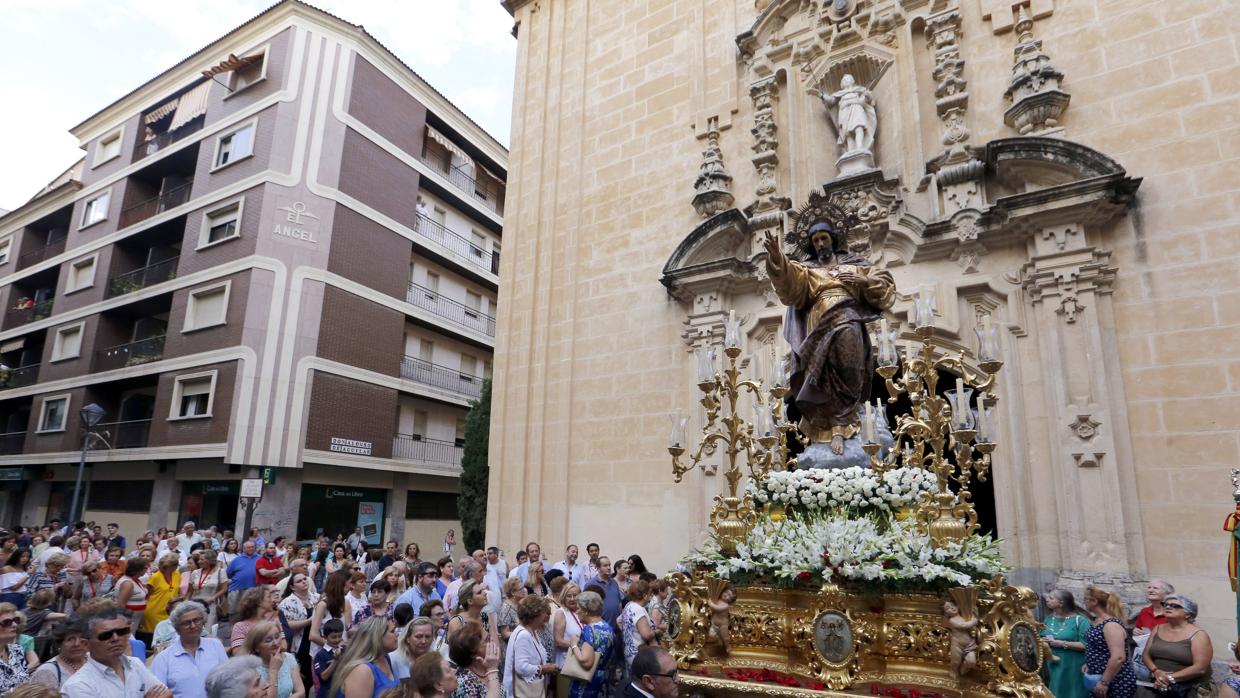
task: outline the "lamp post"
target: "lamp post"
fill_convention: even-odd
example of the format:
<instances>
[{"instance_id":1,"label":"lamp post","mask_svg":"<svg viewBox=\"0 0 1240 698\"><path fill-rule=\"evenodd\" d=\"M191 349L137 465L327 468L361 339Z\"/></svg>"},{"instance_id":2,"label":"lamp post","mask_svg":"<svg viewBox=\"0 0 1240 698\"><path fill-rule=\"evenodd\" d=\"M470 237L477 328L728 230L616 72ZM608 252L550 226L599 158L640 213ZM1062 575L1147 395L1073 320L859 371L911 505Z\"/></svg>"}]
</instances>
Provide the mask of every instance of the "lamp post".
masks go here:
<instances>
[{"instance_id":1,"label":"lamp post","mask_svg":"<svg viewBox=\"0 0 1240 698\"><path fill-rule=\"evenodd\" d=\"M80 496L81 485L85 462L86 454L90 446L90 441L95 434L94 429L102 420L105 414L105 410L93 402L81 408L79 417L84 431L82 448L71 507L68 513L69 526L73 526Z\"/></svg>"}]
</instances>

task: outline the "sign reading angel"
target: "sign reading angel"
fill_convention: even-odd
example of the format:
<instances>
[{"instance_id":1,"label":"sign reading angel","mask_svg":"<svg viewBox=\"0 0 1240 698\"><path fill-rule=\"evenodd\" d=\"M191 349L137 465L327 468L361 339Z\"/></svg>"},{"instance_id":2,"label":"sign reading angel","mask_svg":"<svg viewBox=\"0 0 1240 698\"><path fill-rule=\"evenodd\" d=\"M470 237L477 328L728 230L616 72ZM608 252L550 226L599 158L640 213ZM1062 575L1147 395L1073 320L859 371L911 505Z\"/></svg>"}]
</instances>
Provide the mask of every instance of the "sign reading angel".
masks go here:
<instances>
[{"instance_id":1,"label":"sign reading angel","mask_svg":"<svg viewBox=\"0 0 1240 698\"><path fill-rule=\"evenodd\" d=\"M776 235L766 233L767 268L774 290L787 308L784 323L784 336L793 350L789 397L800 417L800 429L814 444L829 443L832 455L847 457L847 462L827 456L829 463L811 464L802 459L802 467L846 467L870 463L855 437L860 430L862 410L870 395L876 360L866 327L895 301L895 285L889 272L873 267L868 259L848 251L845 213L836 207L812 197L787 238L800 261L787 257Z\"/></svg>"},{"instance_id":2,"label":"sign reading angel","mask_svg":"<svg viewBox=\"0 0 1240 698\"><path fill-rule=\"evenodd\" d=\"M868 87L856 84L853 75L846 73L842 76L840 90L830 93L814 88L809 92L819 97L826 108L831 123L837 135L837 143L843 150L837 165L843 174L874 167L873 158L873 146L878 123L874 95Z\"/></svg>"}]
</instances>

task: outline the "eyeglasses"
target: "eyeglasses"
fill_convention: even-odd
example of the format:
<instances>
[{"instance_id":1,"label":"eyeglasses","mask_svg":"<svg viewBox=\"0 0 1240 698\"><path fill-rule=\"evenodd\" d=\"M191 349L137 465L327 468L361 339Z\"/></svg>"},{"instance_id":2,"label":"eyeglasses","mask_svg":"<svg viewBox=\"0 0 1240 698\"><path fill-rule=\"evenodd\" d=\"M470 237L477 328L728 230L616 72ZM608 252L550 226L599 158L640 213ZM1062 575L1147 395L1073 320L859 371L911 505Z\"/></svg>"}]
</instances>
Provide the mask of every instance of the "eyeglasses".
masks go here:
<instances>
[{"instance_id":1,"label":"eyeglasses","mask_svg":"<svg viewBox=\"0 0 1240 698\"><path fill-rule=\"evenodd\" d=\"M1184 606L1180 604L1174 603L1164 603L1163 607L1167 609L1180 610L1184 610Z\"/></svg>"},{"instance_id":2,"label":"eyeglasses","mask_svg":"<svg viewBox=\"0 0 1240 698\"><path fill-rule=\"evenodd\" d=\"M678 670L674 670L669 673L651 673L646 675L650 676L654 676L670 678L670 679L675 680L678 678Z\"/></svg>"},{"instance_id":3,"label":"eyeglasses","mask_svg":"<svg viewBox=\"0 0 1240 698\"><path fill-rule=\"evenodd\" d=\"M191 618L182 618L179 622L179 624L188 626L192 626L201 625L205 623L205 617L193 617Z\"/></svg>"},{"instance_id":4,"label":"eyeglasses","mask_svg":"<svg viewBox=\"0 0 1240 698\"><path fill-rule=\"evenodd\" d=\"M111 640L114 637L126 637L130 635L132 629L128 626L124 626L116 629L100 632L96 637L97 640L102 642Z\"/></svg>"},{"instance_id":5,"label":"eyeglasses","mask_svg":"<svg viewBox=\"0 0 1240 698\"><path fill-rule=\"evenodd\" d=\"M17 618L7 618L0 621L0 627L4 627L7 628L16 626L19 622Z\"/></svg>"}]
</instances>

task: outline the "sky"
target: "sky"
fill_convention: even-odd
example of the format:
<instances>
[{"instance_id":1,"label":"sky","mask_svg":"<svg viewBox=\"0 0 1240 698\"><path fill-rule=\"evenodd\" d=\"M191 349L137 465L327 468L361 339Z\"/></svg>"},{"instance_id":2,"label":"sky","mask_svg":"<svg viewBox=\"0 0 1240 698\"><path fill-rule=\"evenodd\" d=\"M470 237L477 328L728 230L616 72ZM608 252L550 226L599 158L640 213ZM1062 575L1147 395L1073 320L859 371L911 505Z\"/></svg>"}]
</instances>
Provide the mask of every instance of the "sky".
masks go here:
<instances>
[{"instance_id":1,"label":"sky","mask_svg":"<svg viewBox=\"0 0 1240 698\"><path fill-rule=\"evenodd\" d=\"M4 158L0 160L0 209L12 210L25 202L84 154L67 130L272 5L276 0L173 0L169 3L134 0L3 0L4 20L0 25L0 96L0 132L6 133ZM463 111L506 146L509 138L516 41L511 35L512 19L497 0L317 0L310 3L350 22L361 25Z\"/></svg>"}]
</instances>

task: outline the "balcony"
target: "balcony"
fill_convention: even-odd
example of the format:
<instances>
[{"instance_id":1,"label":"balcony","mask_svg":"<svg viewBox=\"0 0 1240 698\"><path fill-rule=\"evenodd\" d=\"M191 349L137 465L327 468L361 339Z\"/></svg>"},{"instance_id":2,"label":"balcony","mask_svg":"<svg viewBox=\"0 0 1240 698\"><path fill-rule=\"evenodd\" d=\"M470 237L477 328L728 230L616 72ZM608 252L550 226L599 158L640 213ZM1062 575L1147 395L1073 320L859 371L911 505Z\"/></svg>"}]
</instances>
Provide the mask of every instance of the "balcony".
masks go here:
<instances>
[{"instance_id":1,"label":"balcony","mask_svg":"<svg viewBox=\"0 0 1240 698\"><path fill-rule=\"evenodd\" d=\"M160 335L96 351L94 371L104 371L139 365L162 359L165 342L165 335Z\"/></svg>"},{"instance_id":2,"label":"balcony","mask_svg":"<svg viewBox=\"0 0 1240 698\"><path fill-rule=\"evenodd\" d=\"M175 256L133 271L115 276L110 279L107 291L107 297L114 297L128 294L159 283L174 279L179 261L179 256Z\"/></svg>"},{"instance_id":3,"label":"balcony","mask_svg":"<svg viewBox=\"0 0 1240 698\"><path fill-rule=\"evenodd\" d=\"M15 431L17 432L0 433L0 455L14 455L23 453L27 432L25 431Z\"/></svg>"},{"instance_id":4,"label":"balcony","mask_svg":"<svg viewBox=\"0 0 1240 698\"><path fill-rule=\"evenodd\" d=\"M56 255L64 251L67 237L62 236L22 254L18 259L17 270L22 270L39 263Z\"/></svg>"},{"instance_id":5,"label":"balcony","mask_svg":"<svg viewBox=\"0 0 1240 698\"><path fill-rule=\"evenodd\" d=\"M124 228L152 217L167 210L174 208L187 202L190 197L193 181L189 181L169 189L156 196L141 201L122 210L119 220L119 227Z\"/></svg>"},{"instance_id":6,"label":"balcony","mask_svg":"<svg viewBox=\"0 0 1240 698\"><path fill-rule=\"evenodd\" d=\"M16 388L27 387L36 383L39 375L40 364L36 363L29 365L10 369L4 368L0 368L0 390Z\"/></svg>"},{"instance_id":7,"label":"balcony","mask_svg":"<svg viewBox=\"0 0 1240 698\"><path fill-rule=\"evenodd\" d=\"M414 229L423 236L438 243L473 265L493 273L497 273L497 265L492 259L492 255L465 238L452 231L443 225L419 212L416 217Z\"/></svg>"},{"instance_id":8,"label":"balcony","mask_svg":"<svg viewBox=\"0 0 1240 698\"><path fill-rule=\"evenodd\" d=\"M435 170L438 174L446 179L460 192L479 202L499 215L503 216L505 185L489 175L485 179L473 177L463 169L470 163L453 164L454 159L453 154L429 137L425 142L421 161Z\"/></svg>"},{"instance_id":9,"label":"balcony","mask_svg":"<svg viewBox=\"0 0 1240 698\"><path fill-rule=\"evenodd\" d=\"M406 356L402 358L401 369L401 377L415 382L440 388L465 396L473 398L480 398L483 380L481 377L475 376L429 362L415 357Z\"/></svg>"},{"instance_id":10,"label":"balcony","mask_svg":"<svg viewBox=\"0 0 1240 698\"><path fill-rule=\"evenodd\" d=\"M11 328L47 318L51 315L54 299L50 298L40 302L36 302L25 299L18 301L17 306L8 310L5 317L5 328Z\"/></svg>"},{"instance_id":11,"label":"balcony","mask_svg":"<svg viewBox=\"0 0 1240 698\"><path fill-rule=\"evenodd\" d=\"M411 283L407 293L407 302L469 329L480 332L490 337L495 337L495 318L453 300L443 297L439 292Z\"/></svg>"},{"instance_id":12,"label":"balcony","mask_svg":"<svg viewBox=\"0 0 1240 698\"><path fill-rule=\"evenodd\" d=\"M108 422L99 424L96 429L97 434L106 434L105 438L113 449L134 448L147 447L149 438L149 433L152 420L146 419Z\"/></svg>"},{"instance_id":13,"label":"balcony","mask_svg":"<svg viewBox=\"0 0 1240 698\"><path fill-rule=\"evenodd\" d=\"M460 466L463 454L463 447L457 446L454 442L429 439L424 438L418 435L409 435L399 434L394 438L392 458L402 460L407 460Z\"/></svg>"},{"instance_id":14,"label":"balcony","mask_svg":"<svg viewBox=\"0 0 1240 698\"><path fill-rule=\"evenodd\" d=\"M202 129L205 123L205 117L200 116L174 131L164 132L149 140L137 142L132 158L135 162L162 150Z\"/></svg>"}]
</instances>

